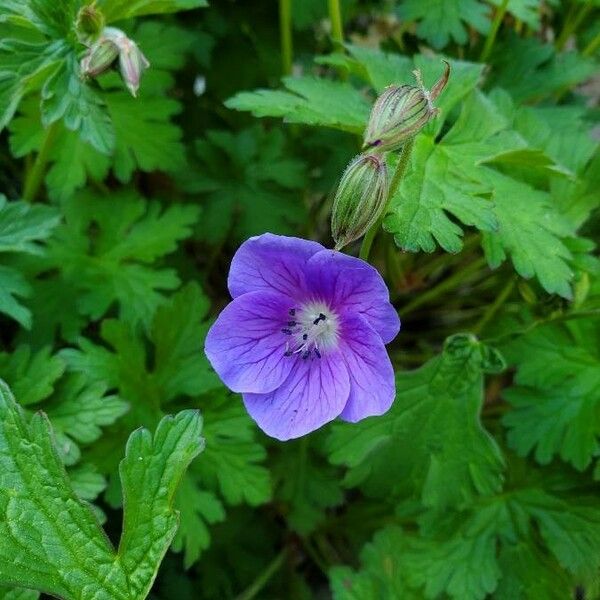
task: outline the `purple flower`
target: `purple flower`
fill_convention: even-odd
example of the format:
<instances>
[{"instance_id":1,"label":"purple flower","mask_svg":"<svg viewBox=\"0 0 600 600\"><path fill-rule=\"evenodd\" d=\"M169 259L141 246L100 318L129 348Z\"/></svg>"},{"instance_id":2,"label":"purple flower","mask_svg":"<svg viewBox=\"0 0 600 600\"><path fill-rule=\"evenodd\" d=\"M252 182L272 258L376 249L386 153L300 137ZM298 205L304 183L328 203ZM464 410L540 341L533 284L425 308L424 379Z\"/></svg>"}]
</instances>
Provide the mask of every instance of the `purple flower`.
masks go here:
<instances>
[{"instance_id":1,"label":"purple flower","mask_svg":"<svg viewBox=\"0 0 600 600\"><path fill-rule=\"evenodd\" d=\"M265 433L283 441L305 435L339 416L346 421L355 422L369 416L384 414L390 407L395 396L394 373L384 345L394 339L401 327L398 315L390 303L388 291L378 271L362 260L325 248L318 243L297 238L265 234L248 240L239 248L232 261L227 285L234 300L222 312L208 333L205 346L206 355L223 382L233 391L242 393L247 411Z\"/></svg>"}]
</instances>

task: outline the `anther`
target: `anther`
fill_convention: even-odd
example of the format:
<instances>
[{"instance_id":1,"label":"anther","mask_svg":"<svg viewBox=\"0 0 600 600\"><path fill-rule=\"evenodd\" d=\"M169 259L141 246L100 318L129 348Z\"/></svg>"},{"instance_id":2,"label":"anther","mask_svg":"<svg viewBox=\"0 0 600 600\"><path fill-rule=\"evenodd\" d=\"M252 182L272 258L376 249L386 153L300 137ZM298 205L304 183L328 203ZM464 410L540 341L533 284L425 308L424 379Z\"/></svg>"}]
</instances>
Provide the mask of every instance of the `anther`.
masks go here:
<instances>
[{"instance_id":1,"label":"anther","mask_svg":"<svg viewBox=\"0 0 600 600\"><path fill-rule=\"evenodd\" d=\"M284 352L284 356L287 357L289 357L293 355L293 352L290 350L288 350Z\"/></svg>"},{"instance_id":2,"label":"anther","mask_svg":"<svg viewBox=\"0 0 600 600\"><path fill-rule=\"evenodd\" d=\"M292 335L293 332L289 329L287 328L283 328L282 327L281 332L287 335Z\"/></svg>"},{"instance_id":3,"label":"anther","mask_svg":"<svg viewBox=\"0 0 600 600\"><path fill-rule=\"evenodd\" d=\"M321 313L319 315L319 319L325 321L327 318L325 314Z\"/></svg>"},{"instance_id":4,"label":"anther","mask_svg":"<svg viewBox=\"0 0 600 600\"><path fill-rule=\"evenodd\" d=\"M321 356L321 355L318 349L316 347L314 350L316 355L320 360Z\"/></svg>"},{"instance_id":5,"label":"anther","mask_svg":"<svg viewBox=\"0 0 600 600\"><path fill-rule=\"evenodd\" d=\"M287 325L290 327L292 327L296 325L297 324L296 321L291 320L287 322Z\"/></svg>"},{"instance_id":6,"label":"anther","mask_svg":"<svg viewBox=\"0 0 600 600\"><path fill-rule=\"evenodd\" d=\"M306 334L303 334L302 339L306 341L308 338L308 334L304 333Z\"/></svg>"},{"instance_id":7,"label":"anther","mask_svg":"<svg viewBox=\"0 0 600 600\"><path fill-rule=\"evenodd\" d=\"M295 316L296 311L297 310L293 308L289 310L289 315L291 316Z\"/></svg>"},{"instance_id":8,"label":"anther","mask_svg":"<svg viewBox=\"0 0 600 600\"><path fill-rule=\"evenodd\" d=\"M302 359L307 359L310 355L310 351L306 350L308 351L304 351L302 355Z\"/></svg>"}]
</instances>

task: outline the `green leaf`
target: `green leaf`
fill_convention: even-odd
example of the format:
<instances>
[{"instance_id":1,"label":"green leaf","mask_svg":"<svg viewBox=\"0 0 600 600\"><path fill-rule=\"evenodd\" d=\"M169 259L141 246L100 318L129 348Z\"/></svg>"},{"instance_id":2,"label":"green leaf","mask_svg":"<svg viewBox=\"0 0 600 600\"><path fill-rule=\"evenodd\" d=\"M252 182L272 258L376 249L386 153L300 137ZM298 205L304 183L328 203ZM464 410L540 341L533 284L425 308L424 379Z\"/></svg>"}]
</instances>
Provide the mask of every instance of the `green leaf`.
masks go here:
<instances>
[{"instance_id":1,"label":"green leaf","mask_svg":"<svg viewBox=\"0 0 600 600\"><path fill-rule=\"evenodd\" d=\"M271 459L274 487L275 502L281 505L281 511L285 517L289 528L303 536L310 534L320 525L326 522L327 510L341 505L344 499L344 493L341 485L339 469L327 463L323 446L324 437L320 434L311 435L310 444L306 438L283 445L276 456Z\"/></svg>"},{"instance_id":2,"label":"green leaf","mask_svg":"<svg viewBox=\"0 0 600 600\"><path fill-rule=\"evenodd\" d=\"M63 51L62 43L58 42L50 43L46 41L28 39L29 32L24 34L25 39L3 39L0 48L0 132L10 122L18 108L22 98L55 69Z\"/></svg>"},{"instance_id":3,"label":"green leaf","mask_svg":"<svg viewBox=\"0 0 600 600\"><path fill-rule=\"evenodd\" d=\"M268 501L271 496L271 484L268 470L261 464L266 457L265 449L255 439L255 428L239 400L227 393L213 395L202 404L205 427L206 448L202 463L196 464L188 474L177 497L176 505L181 513L181 525L172 549L184 552L184 564L188 567L195 563L210 544L211 538L208 526L225 520L225 509L219 498L220 495L229 505L247 504L257 506Z\"/></svg>"},{"instance_id":4,"label":"green leaf","mask_svg":"<svg viewBox=\"0 0 600 600\"><path fill-rule=\"evenodd\" d=\"M533 37L522 38L511 34L505 43L497 43L491 60L495 66L492 78L495 84L509 91L516 102L536 102L562 90L571 89L591 77L597 69L594 59L573 51L556 54L553 44L546 44Z\"/></svg>"},{"instance_id":5,"label":"green leaf","mask_svg":"<svg viewBox=\"0 0 600 600\"><path fill-rule=\"evenodd\" d=\"M183 480L176 498L175 505L180 514L180 526L171 548L176 552L183 552L185 568L188 568L196 562L203 551L209 547L211 538L208 526L225 520L225 511L223 505L214 493L201 489L201 483L192 475L188 474Z\"/></svg>"},{"instance_id":6,"label":"green leaf","mask_svg":"<svg viewBox=\"0 0 600 600\"><path fill-rule=\"evenodd\" d=\"M356 572L348 567L334 567L330 572L330 581L332 588L334 600L374 600L378 598L396 598L404 600L421 600L422 596L408 587L406 577L402 568L398 563L398 558L407 547L406 538L401 529L397 527L389 527L376 534L372 542L366 545L361 552L361 570Z\"/></svg>"},{"instance_id":7,"label":"green leaf","mask_svg":"<svg viewBox=\"0 0 600 600\"><path fill-rule=\"evenodd\" d=\"M207 0L100 0L98 5L109 22L135 17L152 14L160 14L176 12L209 6Z\"/></svg>"},{"instance_id":8,"label":"green leaf","mask_svg":"<svg viewBox=\"0 0 600 600\"><path fill-rule=\"evenodd\" d=\"M31 311L20 303L17 297L28 297L31 293L31 288L26 280L19 272L7 267L0 265L0 313L4 313L18 322L25 328L29 329L32 325L32 320Z\"/></svg>"},{"instance_id":9,"label":"green leaf","mask_svg":"<svg viewBox=\"0 0 600 600\"><path fill-rule=\"evenodd\" d=\"M502 358L496 351L480 343L471 335L459 334L447 339L443 354L433 359L416 371L400 372L396 376L397 395L393 406L386 415L351 425L334 424L328 443L330 459L334 464L344 464L350 468L345 481L350 485L360 484L369 493L380 497L418 495L427 506L439 508L463 505L479 495L492 493L500 489L503 478L504 460L498 445L482 426L479 415L483 401L483 373L501 371L504 367Z\"/></svg>"},{"instance_id":10,"label":"green leaf","mask_svg":"<svg viewBox=\"0 0 600 600\"><path fill-rule=\"evenodd\" d=\"M22 201L7 202L6 198L0 194L0 252L21 252L33 254L41 254L43 247L41 243L49 238L53 231L60 221L60 216L55 208L39 205L32 205Z\"/></svg>"},{"instance_id":11,"label":"green leaf","mask_svg":"<svg viewBox=\"0 0 600 600\"><path fill-rule=\"evenodd\" d=\"M69 54L51 76L46 81L42 90L41 116L43 125L47 127L61 118L67 129L77 132L80 138L90 144L101 153L109 154L114 147L115 139L115 134L111 120L101 99L82 78L75 54Z\"/></svg>"},{"instance_id":12,"label":"green leaf","mask_svg":"<svg viewBox=\"0 0 600 600\"><path fill-rule=\"evenodd\" d=\"M32 352L30 347L26 345L20 345L11 353L0 353L0 376L10 387L22 406L27 406L36 404L48 398L54 392L56 383L62 376L65 370L65 362L56 355L52 355L50 346L43 348L36 352Z\"/></svg>"},{"instance_id":13,"label":"green leaf","mask_svg":"<svg viewBox=\"0 0 600 600\"><path fill-rule=\"evenodd\" d=\"M498 222L497 232L492 233L484 232L482 243L489 265L493 268L498 267L510 255L516 271L524 278L536 277L548 293L556 293L568 299L572 297L570 282L574 276L570 264L572 256L563 239L576 233L569 222L560 215L552 203L549 194L536 190L528 185L493 171L489 170L486 175L494 188L494 213ZM519 211L514 211L515 203L519 205Z\"/></svg>"},{"instance_id":14,"label":"green leaf","mask_svg":"<svg viewBox=\"0 0 600 600\"><path fill-rule=\"evenodd\" d=\"M296 78L288 77L282 79L287 91L275 90L259 90L252 92L242 92L226 101L226 106L231 109L247 111L258 117L283 117L289 122L330 127L354 133L362 134L370 112L370 104L361 92L348 84L315 77L305 76Z\"/></svg>"},{"instance_id":15,"label":"green leaf","mask_svg":"<svg viewBox=\"0 0 600 600\"><path fill-rule=\"evenodd\" d=\"M541 14L540 0L509 0L505 10L517 19L529 26L532 30L537 31L540 27L540 12ZM503 0L489 0L497 7L501 7L503 3Z\"/></svg>"},{"instance_id":16,"label":"green leaf","mask_svg":"<svg viewBox=\"0 0 600 600\"><path fill-rule=\"evenodd\" d=\"M234 134L222 131L209 131L206 139L197 141L195 147L202 164L196 169L180 175L181 184L191 193L204 193L206 198L206 209L201 230L197 233L212 243L223 243L226 237L232 235L241 242L249 237L268 231L281 234L294 234L306 218L306 210L301 198L301 190L305 187L307 180L305 163L295 158L286 157L285 138L277 128L267 133L259 126Z\"/></svg>"},{"instance_id":17,"label":"green leaf","mask_svg":"<svg viewBox=\"0 0 600 600\"><path fill-rule=\"evenodd\" d=\"M254 506L262 504L269 500L271 495L271 486L269 472L262 464L266 457L266 450L255 440L255 428L238 397L225 393L211 399L202 406L205 423L205 434L207 445L204 461L195 468L203 485L219 492L228 504L233 505L244 503Z\"/></svg>"},{"instance_id":18,"label":"green leaf","mask_svg":"<svg viewBox=\"0 0 600 600\"><path fill-rule=\"evenodd\" d=\"M503 391L503 395L513 407L504 417L503 422L509 428L508 439L510 445L522 456L534 451L535 459L542 464L548 464L556 455L581 470L588 467L600 448L600 349L595 342L600 334L600 327L597 320L586 324L574 323L568 326L555 324L538 328L519 338L507 346L506 351L510 361L517 366L515 385Z\"/></svg>"},{"instance_id":19,"label":"green leaf","mask_svg":"<svg viewBox=\"0 0 600 600\"><path fill-rule=\"evenodd\" d=\"M19 589L0 588L0 600L38 600L39 596L39 593L31 590Z\"/></svg>"},{"instance_id":20,"label":"green leaf","mask_svg":"<svg viewBox=\"0 0 600 600\"><path fill-rule=\"evenodd\" d=\"M115 395L106 395L107 386L102 383L87 384L85 376L71 376L64 381L57 392L59 400L48 406L46 410L56 432L60 433L82 444L90 444L101 436L101 427L113 424L117 419L127 412L129 405Z\"/></svg>"},{"instance_id":21,"label":"green leaf","mask_svg":"<svg viewBox=\"0 0 600 600\"><path fill-rule=\"evenodd\" d=\"M466 512L428 512L423 514L419 533L404 531L396 526L389 526L376 534L372 543L366 546L362 553L363 567L357 574L346 567L332 570L332 582L335 600L373 600L390 597L438 600L449 597L455 600L482 600L489 597L509 600L565 599L572 591L576 583L593 578L600 561L600 513L596 503L583 497L564 498L559 495L534 486L528 481L523 488L518 487L497 496L478 501Z\"/></svg>"},{"instance_id":22,"label":"green leaf","mask_svg":"<svg viewBox=\"0 0 600 600\"><path fill-rule=\"evenodd\" d=\"M148 325L156 309L164 301L161 291L175 288L180 281L173 270L152 268L152 263L175 250L178 241L188 236L199 213L196 206L170 205L163 211L157 201L147 202L133 192L125 190L112 194L111 199L88 193L67 200L63 207L66 223L59 228L48 249L47 268L58 270L60 279L78 294L78 312L98 320L114 303L118 304L122 318L134 326L140 323Z\"/></svg>"},{"instance_id":23,"label":"green leaf","mask_svg":"<svg viewBox=\"0 0 600 600\"><path fill-rule=\"evenodd\" d=\"M60 216L57 210L46 206L34 206L22 201L9 201L0 193L0 253L21 253L39 255L44 253L43 243L50 237L60 220ZM8 266L0 265L0 313L4 313L18 322L26 329L30 329L32 325L32 318L31 311L20 303L18 297L29 297L31 293L31 286L22 273Z\"/></svg>"},{"instance_id":24,"label":"green leaf","mask_svg":"<svg viewBox=\"0 0 600 600\"><path fill-rule=\"evenodd\" d=\"M0 383L0 529L3 538L0 547L0 581L4 585L31 587L67 599L126 599L137 600L146 596L156 575L158 567L177 529L177 516L171 505L178 484L190 462L202 449L200 415L194 411L185 411L174 417L167 417L161 421L154 436L147 430L138 430L131 435L120 468L125 508L122 539L116 553L88 505L80 500L74 492L54 447L51 428L46 417L39 412L28 422L4 383Z\"/></svg>"},{"instance_id":25,"label":"green leaf","mask_svg":"<svg viewBox=\"0 0 600 600\"><path fill-rule=\"evenodd\" d=\"M91 381L119 388L123 397L131 401L134 418L139 419L141 415L152 415L161 404L165 404L182 395L199 395L219 387L219 380L211 369L203 351L203 341L208 329L208 324L205 320L210 305L197 284L189 283L157 311L148 335L153 347L153 365L149 369L144 342L134 335L126 324L112 320L104 321L101 328L102 338L114 348L114 352L81 338L79 350L65 349L61 354L72 370L86 374ZM151 419L143 417L132 425L137 426Z\"/></svg>"},{"instance_id":26,"label":"green leaf","mask_svg":"<svg viewBox=\"0 0 600 600\"><path fill-rule=\"evenodd\" d=\"M468 37L464 23L481 33L485 33L489 30L488 10L484 4L474 0L405 0L398 8L400 17L404 20L418 22L416 32L419 37L423 38L435 48L439 49L445 47L451 40L459 44L466 44Z\"/></svg>"}]
</instances>

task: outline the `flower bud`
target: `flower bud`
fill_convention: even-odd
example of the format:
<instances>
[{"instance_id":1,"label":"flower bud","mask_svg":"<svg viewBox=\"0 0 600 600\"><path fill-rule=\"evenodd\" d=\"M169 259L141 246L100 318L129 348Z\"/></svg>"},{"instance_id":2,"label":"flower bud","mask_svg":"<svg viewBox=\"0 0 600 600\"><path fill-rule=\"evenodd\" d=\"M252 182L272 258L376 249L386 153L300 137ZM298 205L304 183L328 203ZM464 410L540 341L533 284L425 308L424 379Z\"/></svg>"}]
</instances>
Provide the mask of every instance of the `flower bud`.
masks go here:
<instances>
[{"instance_id":1,"label":"flower bud","mask_svg":"<svg viewBox=\"0 0 600 600\"><path fill-rule=\"evenodd\" d=\"M82 59L80 65L82 73L85 77L95 77L108 70L119 54L119 50L116 44L108 38L102 37L87 50L85 55Z\"/></svg>"},{"instance_id":2,"label":"flower bud","mask_svg":"<svg viewBox=\"0 0 600 600\"><path fill-rule=\"evenodd\" d=\"M388 194L388 179L386 163L382 156L376 155L363 154L354 158L350 163L343 174L334 199L331 223L332 235L336 243L335 249L339 250L349 243L359 238L377 221L385 206Z\"/></svg>"},{"instance_id":3,"label":"flower bud","mask_svg":"<svg viewBox=\"0 0 600 600\"><path fill-rule=\"evenodd\" d=\"M75 24L75 29L79 40L84 43L88 43L96 39L101 33L104 27L105 21L104 16L100 10L96 7L96 2L92 3L82 7L78 12Z\"/></svg>"},{"instance_id":4,"label":"flower bud","mask_svg":"<svg viewBox=\"0 0 600 600\"><path fill-rule=\"evenodd\" d=\"M125 84L133 96L136 97L140 84L141 76L144 70L150 66L149 62L141 51L136 43L125 35L121 30L110 27L106 27L103 33L117 45L119 53L119 66L121 75Z\"/></svg>"},{"instance_id":5,"label":"flower bud","mask_svg":"<svg viewBox=\"0 0 600 600\"><path fill-rule=\"evenodd\" d=\"M379 152L384 152L397 150L409 139L413 137L431 120L440 112L432 105L446 85L450 74L450 65L446 62L445 72L429 92L423 87L420 71L414 71L418 86L405 85L388 87L377 99L372 109L369 121L364 136L364 148Z\"/></svg>"}]
</instances>

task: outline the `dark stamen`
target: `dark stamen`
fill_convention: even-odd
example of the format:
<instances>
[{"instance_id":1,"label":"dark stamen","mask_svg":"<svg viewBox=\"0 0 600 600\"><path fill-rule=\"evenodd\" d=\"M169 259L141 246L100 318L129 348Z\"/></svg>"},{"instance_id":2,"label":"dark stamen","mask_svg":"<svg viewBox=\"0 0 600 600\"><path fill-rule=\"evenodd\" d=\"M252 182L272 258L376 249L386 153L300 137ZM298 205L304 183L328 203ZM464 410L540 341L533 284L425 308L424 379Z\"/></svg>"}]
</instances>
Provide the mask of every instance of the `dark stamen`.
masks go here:
<instances>
[{"instance_id":1,"label":"dark stamen","mask_svg":"<svg viewBox=\"0 0 600 600\"><path fill-rule=\"evenodd\" d=\"M289 310L289 315L291 316L295 316L296 311L297 310L293 308Z\"/></svg>"},{"instance_id":2,"label":"dark stamen","mask_svg":"<svg viewBox=\"0 0 600 600\"><path fill-rule=\"evenodd\" d=\"M307 340L308 336L308 334L303 334L302 338L303 340Z\"/></svg>"},{"instance_id":3,"label":"dark stamen","mask_svg":"<svg viewBox=\"0 0 600 600\"><path fill-rule=\"evenodd\" d=\"M325 321L327 318L325 314L321 313L319 315L319 319Z\"/></svg>"},{"instance_id":4,"label":"dark stamen","mask_svg":"<svg viewBox=\"0 0 600 600\"><path fill-rule=\"evenodd\" d=\"M287 325L290 327L292 327L296 325L296 321L291 320L287 322Z\"/></svg>"},{"instance_id":5,"label":"dark stamen","mask_svg":"<svg viewBox=\"0 0 600 600\"><path fill-rule=\"evenodd\" d=\"M287 328L283 328L282 327L281 332L287 335L292 335L293 332L289 329Z\"/></svg>"},{"instance_id":6,"label":"dark stamen","mask_svg":"<svg viewBox=\"0 0 600 600\"><path fill-rule=\"evenodd\" d=\"M293 354L291 350L288 350L284 352L284 356L287 357L293 356L291 355Z\"/></svg>"},{"instance_id":7,"label":"dark stamen","mask_svg":"<svg viewBox=\"0 0 600 600\"><path fill-rule=\"evenodd\" d=\"M316 347L314 350L316 355L320 360L321 356L321 355L318 349Z\"/></svg>"},{"instance_id":8,"label":"dark stamen","mask_svg":"<svg viewBox=\"0 0 600 600\"><path fill-rule=\"evenodd\" d=\"M306 350L308 351L304 351L302 355L302 359L307 359L310 355L310 351Z\"/></svg>"}]
</instances>

